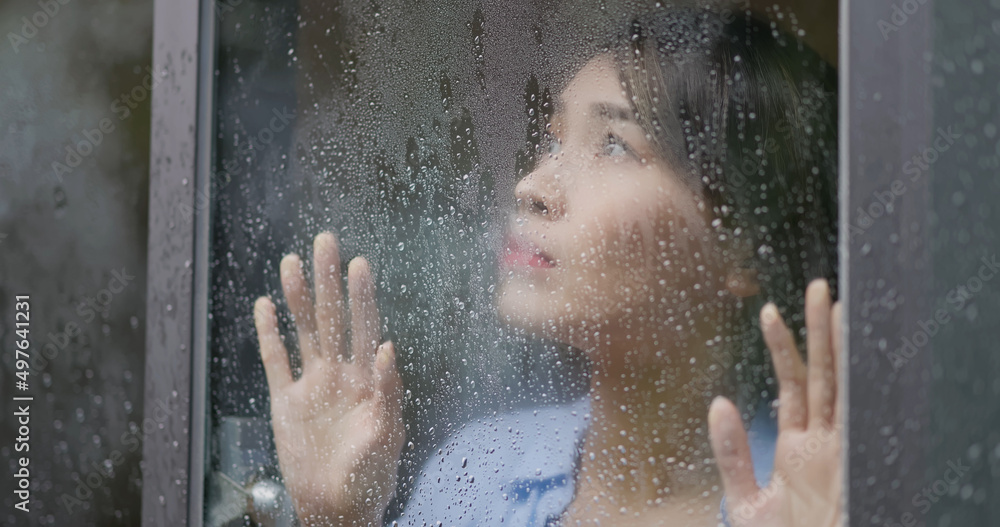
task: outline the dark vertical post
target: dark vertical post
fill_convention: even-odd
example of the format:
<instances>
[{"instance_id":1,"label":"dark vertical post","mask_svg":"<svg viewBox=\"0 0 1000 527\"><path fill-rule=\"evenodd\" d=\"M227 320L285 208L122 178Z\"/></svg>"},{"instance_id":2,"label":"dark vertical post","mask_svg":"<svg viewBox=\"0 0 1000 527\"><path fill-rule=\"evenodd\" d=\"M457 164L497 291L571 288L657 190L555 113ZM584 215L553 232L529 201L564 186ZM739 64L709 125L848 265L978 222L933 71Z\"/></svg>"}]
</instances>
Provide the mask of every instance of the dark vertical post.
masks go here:
<instances>
[{"instance_id":1,"label":"dark vertical post","mask_svg":"<svg viewBox=\"0 0 1000 527\"><path fill-rule=\"evenodd\" d=\"M927 181L904 181L903 164L931 140L932 118L929 69L925 67L926 54L931 51L931 19L933 0L912 1L905 19L896 13L901 3L896 0L843 0L841 64L841 205L842 291L849 328L849 356L847 453L849 525L895 525L912 510L911 499L923 487L928 417L927 377L930 361L929 349L918 353L901 349L901 337L913 334L926 309L926 290L930 273L925 242L925 218L929 197Z\"/></svg>"}]
</instances>

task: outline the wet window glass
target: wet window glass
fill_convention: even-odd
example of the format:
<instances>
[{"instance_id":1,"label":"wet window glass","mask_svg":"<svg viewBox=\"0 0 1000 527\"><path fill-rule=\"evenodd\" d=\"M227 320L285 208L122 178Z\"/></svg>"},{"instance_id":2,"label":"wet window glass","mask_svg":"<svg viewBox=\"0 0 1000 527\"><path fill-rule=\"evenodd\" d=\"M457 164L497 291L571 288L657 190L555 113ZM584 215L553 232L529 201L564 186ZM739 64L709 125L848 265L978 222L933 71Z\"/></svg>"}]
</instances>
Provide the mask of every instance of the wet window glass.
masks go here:
<instances>
[{"instance_id":1,"label":"wet window glass","mask_svg":"<svg viewBox=\"0 0 1000 527\"><path fill-rule=\"evenodd\" d=\"M902 154L905 160L893 178L898 210L926 198L927 214L921 225L926 257L913 265L931 277L921 284L925 296L915 317L903 329L886 352L897 379L918 375L931 380L926 392L929 412L928 459L899 516L902 523L925 517L928 525L990 524L998 521L996 465L1000 462L1000 442L996 403L1000 387L1000 367L994 354L1000 299L996 277L1000 270L997 210L1000 182L996 168L1000 162L1000 142L997 137L996 85L1000 27L997 3L962 2L920 14L932 17L933 53L924 54L933 119L916 147ZM898 31L886 28L887 39L894 39L913 15L904 14L888 20ZM909 429L897 429L901 440L908 441Z\"/></svg>"},{"instance_id":2,"label":"wet window glass","mask_svg":"<svg viewBox=\"0 0 1000 527\"><path fill-rule=\"evenodd\" d=\"M837 307L837 92L835 2L743 6L613 2L277 2L217 1L214 157L210 196L199 196L198 210L211 211L210 384L204 519L209 526L379 524L432 525L752 524L801 505L798 495L821 496L815 523L840 509L839 413L836 362L840 327Z\"/></svg>"},{"instance_id":3,"label":"wet window glass","mask_svg":"<svg viewBox=\"0 0 1000 527\"><path fill-rule=\"evenodd\" d=\"M0 225L0 397L2 404L0 462L5 471L0 487L0 525L138 525L144 477L140 466L144 446L153 431L176 417L179 405L176 399L161 400L159 412L144 411L146 313L150 121L152 93L163 80L151 67L153 0L104 0L89 2L3 2L0 6Z\"/></svg>"}]
</instances>

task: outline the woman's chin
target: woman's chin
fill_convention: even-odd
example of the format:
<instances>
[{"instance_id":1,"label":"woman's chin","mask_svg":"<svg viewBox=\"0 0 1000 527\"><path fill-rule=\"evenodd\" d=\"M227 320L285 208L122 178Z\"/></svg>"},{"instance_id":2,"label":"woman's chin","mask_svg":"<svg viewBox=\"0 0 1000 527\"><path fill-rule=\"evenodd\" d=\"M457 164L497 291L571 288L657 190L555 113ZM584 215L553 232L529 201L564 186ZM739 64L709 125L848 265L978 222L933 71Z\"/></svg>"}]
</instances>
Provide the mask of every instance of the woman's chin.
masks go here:
<instances>
[{"instance_id":1,"label":"woman's chin","mask_svg":"<svg viewBox=\"0 0 1000 527\"><path fill-rule=\"evenodd\" d=\"M518 333L535 336L543 330L546 325L542 318L531 312L530 308L522 303L507 301L501 297L497 311L500 323L506 327Z\"/></svg>"},{"instance_id":2,"label":"woman's chin","mask_svg":"<svg viewBox=\"0 0 1000 527\"><path fill-rule=\"evenodd\" d=\"M547 313L544 302L537 298L528 298L537 296L531 293L515 292L508 288L503 288L498 298L498 307L497 312L500 323L509 329L521 334L534 338L554 339L556 330L551 313Z\"/></svg>"}]
</instances>

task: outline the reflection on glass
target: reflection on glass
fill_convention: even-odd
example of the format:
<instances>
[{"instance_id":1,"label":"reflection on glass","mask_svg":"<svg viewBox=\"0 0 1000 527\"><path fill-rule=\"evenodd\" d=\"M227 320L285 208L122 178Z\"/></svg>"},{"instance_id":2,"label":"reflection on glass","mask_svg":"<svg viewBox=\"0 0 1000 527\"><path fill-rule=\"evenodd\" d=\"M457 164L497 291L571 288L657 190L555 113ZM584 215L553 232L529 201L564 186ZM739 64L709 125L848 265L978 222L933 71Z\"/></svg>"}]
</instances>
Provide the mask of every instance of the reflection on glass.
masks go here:
<instances>
[{"instance_id":1,"label":"reflection on glass","mask_svg":"<svg viewBox=\"0 0 1000 527\"><path fill-rule=\"evenodd\" d=\"M837 516L840 491L834 351L839 318L826 283L811 278L836 278L835 99L833 69L800 42L742 11L616 5L527 16L542 8L455 4L444 15L418 7L322 6L304 3L296 13L266 9L244 15L253 23L277 28L270 46L288 51L246 66L223 37L219 157L227 179L217 178L213 366L213 453L208 523L310 524L495 525L717 525L820 525ZM781 385L781 412L770 409Z\"/></svg>"}]
</instances>

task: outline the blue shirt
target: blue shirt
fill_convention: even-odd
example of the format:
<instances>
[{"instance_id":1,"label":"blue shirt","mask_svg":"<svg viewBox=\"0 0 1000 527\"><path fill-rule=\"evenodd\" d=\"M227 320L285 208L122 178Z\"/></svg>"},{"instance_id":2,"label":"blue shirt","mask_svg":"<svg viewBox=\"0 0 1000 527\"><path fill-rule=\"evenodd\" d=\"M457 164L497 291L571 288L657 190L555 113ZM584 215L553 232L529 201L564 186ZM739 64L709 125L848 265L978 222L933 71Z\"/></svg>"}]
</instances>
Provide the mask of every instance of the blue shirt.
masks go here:
<instances>
[{"instance_id":1,"label":"blue shirt","mask_svg":"<svg viewBox=\"0 0 1000 527\"><path fill-rule=\"evenodd\" d=\"M414 490L403 513L397 520L400 526L500 526L525 527L544 526L559 518L573 500L575 480L574 475L581 443L590 421L588 397L568 405L540 407L487 417L468 423L451 435L427 461L416 481ZM748 431L749 442L756 478L762 484L767 484L772 469L777 428L767 404L763 402Z\"/></svg>"}]
</instances>

